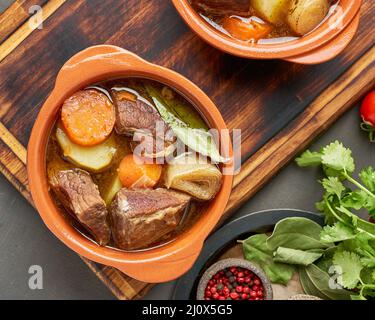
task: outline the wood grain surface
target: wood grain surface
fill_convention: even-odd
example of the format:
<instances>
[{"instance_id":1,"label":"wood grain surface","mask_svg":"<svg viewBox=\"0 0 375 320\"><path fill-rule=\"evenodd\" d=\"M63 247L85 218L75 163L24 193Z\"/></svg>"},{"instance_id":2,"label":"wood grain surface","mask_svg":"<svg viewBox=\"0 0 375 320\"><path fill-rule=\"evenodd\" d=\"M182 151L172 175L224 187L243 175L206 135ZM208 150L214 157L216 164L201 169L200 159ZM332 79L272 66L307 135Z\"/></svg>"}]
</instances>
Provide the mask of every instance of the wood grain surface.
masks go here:
<instances>
[{"instance_id":1,"label":"wood grain surface","mask_svg":"<svg viewBox=\"0 0 375 320\"><path fill-rule=\"evenodd\" d=\"M0 15L0 43L1 43L24 23L32 14L30 8L35 5L42 6L48 1L46 0L15 0L7 10Z\"/></svg>"},{"instance_id":2,"label":"wood grain surface","mask_svg":"<svg viewBox=\"0 0 375 320\"><path fill-rule=\"evenodd\" d=\"M229 128L242 129L242 171L235 179L234 189L226 213L226 218L252 195L315 137L324 130L374 85L375 73L375 35L373 31L375 23L375 1L365 0L361 11L361 24L356 38L339 57L323 65L303 66L281 61L263 61L245 60L227 55L207 45L185 26L169 1L161 0L123 0L84 0L64 1L51 0L45 4L50 14L45 19L42 30L19 33L14 42L10 41L15 34L10 35L0 46L0 100L0 170L17 189L31 202L27 182L25 162L25 150L33 123L41 106L53 87L56 74L66 60L80 50L92 45L105 43L117 45L132 51L146 59L175 70L186 76L203 89L214 101L222 113ZM85 260L88 265L119 299L132 299L142 297L151 286L130 278L116 270ZM27 31L24 23L17 30Z\"/></svg>"}]
</instances>

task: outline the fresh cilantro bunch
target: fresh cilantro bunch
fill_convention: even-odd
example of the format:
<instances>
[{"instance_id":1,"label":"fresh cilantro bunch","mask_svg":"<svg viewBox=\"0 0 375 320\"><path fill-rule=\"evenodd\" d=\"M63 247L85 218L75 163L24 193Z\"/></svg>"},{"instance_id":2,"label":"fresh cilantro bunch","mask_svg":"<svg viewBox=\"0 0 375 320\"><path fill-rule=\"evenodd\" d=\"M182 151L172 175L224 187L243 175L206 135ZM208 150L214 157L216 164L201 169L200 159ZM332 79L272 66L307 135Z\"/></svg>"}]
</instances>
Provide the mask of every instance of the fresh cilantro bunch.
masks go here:
<instances>
[{"instance_id":1,"label":"fresh cilantro bunch","mask_svg":"<svg viewBox=\"0 0 375 320\"><path fill-rule=\"evenodd\" d=\"M348 211L353 210L358 211L363 208L366 209L370 216L375 217L375 172L374 168L370 167L363 169L359 174L359 179L355 179L352 174L355 170L355 163L350 149L344 147L342 143L335 141L322 149L320 152L305 151L300 157L296 159L297 164L302 167L315 166L322 166L324 172L326 176L321 182L325 192L322 201L317 204L317 209L326 214L326 221L329 225L336 221L348 220L348 218L353 219L353 214Z\"/></svg>"},{"instance_id":2,"label":"fresh cilantro bunch","mask_svg":"<svg viewBox=\"0 0 375 320\"><path fill-rule=\"evenodd\" d=\"M289 217L278 222L275 226L272 234L256 234L241 242L243 246L243 252L246 259L254 262L261 266L272 282L286 285L298 270L301 285L306 293L325 299L341 300L346 299L375 299L375 225L358 217L353 211L358 211L364 208L370 215L375 216L375 172L373 168L369 167L361 171L358 179L354 179L355 164L351 151L344 147L342 143L335 141L318 152L305 151L296 161L301 167L314 166L321 166L326 176L321 182L324 189L323 199L317 204L317 208L325 214L326 225L323 227L309 219L298 217Z\"/></svg>"},{"instance_id":3,"label":"fresh cilantro bunch","mask_svg":"<svg viewBox=\"0 0 375 320\"><path fill-rule=\"evenodd\" d=\"M337 245L333 248L332 261L340 277L336 280L346 289L352 290L357 293L352 295L352 299L375 298L375 224L365 221L352 212L364 209L374 218L375 214L375 170L371 166L360 171L358 180L354 178L355 164L351 150L344 147L342 143L336 141L323 148L320 152L305 151L296 161L300 167L321 166L326 176L321 182L325 192L322 201L317 203L317 209L325 214L326 225L320 235L320 240L324 243L333 243Z\"/></svg>"}]
</instances>

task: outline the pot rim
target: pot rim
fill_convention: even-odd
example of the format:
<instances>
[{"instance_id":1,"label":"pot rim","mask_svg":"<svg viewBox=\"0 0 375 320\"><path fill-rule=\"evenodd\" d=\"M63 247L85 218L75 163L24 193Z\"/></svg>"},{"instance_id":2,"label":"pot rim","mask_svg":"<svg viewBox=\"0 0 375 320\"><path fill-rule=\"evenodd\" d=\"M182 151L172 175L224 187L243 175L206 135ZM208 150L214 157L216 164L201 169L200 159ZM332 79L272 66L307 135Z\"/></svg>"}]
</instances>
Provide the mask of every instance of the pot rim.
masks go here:
<instances>
[{"instance_id":1,"label":"pot rim","mask_svg":"<svg viewBox=\"0 0 375 320\"><path fill-rule=\"evenodd\" d=\"M102 45L90 47L80 52L70 59L61 69L56 79L55 87L41 109L33 127L28 147L27 164L30 191L36 207L45 224L60 240L77 253L96 262L115 267L139 280L150 282L159 282L168 281L176 278L188 270L198 256L204 241L221 217L229 198L234 177L230 175L223 176L223 186L219 193L196 223L173 241L162 246L143 251L127 252L108 247L101 247L77 231L63 216L50 195L46 174L46 150L48 139L63 101L76 91L85 87L90 84L114 78L125 77L142 77L158 81L170 86L185 96L204 117L212 128L226 129L225 123L218 109L205 93L189 80L181 75L169 69L153 64L126 50L115 46ZM228 143L230 156L232 153L232 147L228 133L224 138L223 143ZM152 272L143 275L147 269L154 270L157 266L162 269L158 272ZM178 265L180 269L168 268L168 263L172 265Z\"/></svg>"},{"instance_id":2,"label":"pot rim","mask_svg":"<svg viewBox=\"0 0 375 320\"><path fill-rule=\"evenodd\" d=\"M172 0L176 9L187 25L199 36L205 41L214 47L227 53L244 58L265 59L284 59L305 54L322 46L328 43L344 31L358 13L363 0L340 0L338 7L330 17L314 30L308 34L298 39L281 43L269 44L258 44L249 45L248 43L234 39L220 32L203 20L199 14L193 9L188 0ZM327 25L331 19L341 22L335 28L327 27Z\"/></svg>"}]
</instances>

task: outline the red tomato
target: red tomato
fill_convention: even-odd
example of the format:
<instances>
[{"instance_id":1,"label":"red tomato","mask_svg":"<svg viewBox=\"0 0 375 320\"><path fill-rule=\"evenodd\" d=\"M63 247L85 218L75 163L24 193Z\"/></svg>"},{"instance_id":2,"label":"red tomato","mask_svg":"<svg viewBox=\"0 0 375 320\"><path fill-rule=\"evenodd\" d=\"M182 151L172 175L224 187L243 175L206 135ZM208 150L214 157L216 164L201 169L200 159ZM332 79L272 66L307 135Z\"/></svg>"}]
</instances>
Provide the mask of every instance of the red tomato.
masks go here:
<instances>
[{"instance_id":1,"label":"red tomato","mask_svg":"<svg viewBox=\"0 0 375 320\"><path fill-rule=\"evenodd\" d=\"M375 127L375 90L373 90L366 96L361 106L360 112L362 117L363 121Z\"/></svg>"},{"instance_id":2,"label":"red tomato","mask_svg":"<svg viewBox=\"0 0 375 320\"><path fill-rule=\"evenodd\" d=\"M369 139L371 142L375 142L375 90L373 90L367 95L362 103L360 110L360 113L363 121L361 124L361 129L369 133Z\"/></svg>"}]
</instances>

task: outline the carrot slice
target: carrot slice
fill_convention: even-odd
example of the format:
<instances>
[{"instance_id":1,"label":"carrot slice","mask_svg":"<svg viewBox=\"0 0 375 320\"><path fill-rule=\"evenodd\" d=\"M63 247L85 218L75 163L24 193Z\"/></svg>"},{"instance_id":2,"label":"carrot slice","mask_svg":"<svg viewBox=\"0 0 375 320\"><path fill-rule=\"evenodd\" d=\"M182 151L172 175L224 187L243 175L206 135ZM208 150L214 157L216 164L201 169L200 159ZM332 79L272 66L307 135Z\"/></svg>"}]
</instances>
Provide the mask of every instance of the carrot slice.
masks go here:
<instances>
[{"instance_id":1,"label":"carrot slice","mask_svg":"<svg viewBox=\"0 0 375 320\"><path fill-rule=\"evenodd\" d=\"M106 95L96 90L89 89L91 90L83 90L76 93L66 100L63 105L61 112L61 119L67 134L71 140L77 144L84 146L94 146L104 141L112 132L115 122L115 111L113 105Z\"/></svg>"},{"instance_id":2,"label":"carrot slice","mask_svg":"<svg viewBox=\"0 0 375 320\"><path fill-rule=\"evenodd\" d=\"M142 159L135 155L131 154L124 157L120 164L118 171L118 175L121 182L124 187L131 188L151 188L155 186L158 182L161 176L162 172L162 166L158 164L149 164L143 163Z\"/></svg>"},{"instance_id":3,"label":"carrot slice","mask_svg":"<svg viewBox=\"0 0 375 320\"><path fill-rule=\"evenodd\" d=\"M241 19L234 17L225 17L223 21L223 28L233 37L237 39L246 41L253 40L257 41L258 40L264 38L272 31L272 27L268 24L264 23L260 23L253 20L249 22L242 21Z\"/></svg>"},{"instance_id":4,"label":"carrot slice","mask_svg":"<svg viewBox=\"0 0 375 320\"><path fill-rule=\"evenodd\" d=\"M123 90L117 92L117 98L121 101L122 101L126 100L135 102L137 99L137 97L133 94L127 91Z\"/></svg>"}]
</instances>

